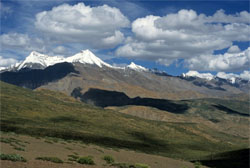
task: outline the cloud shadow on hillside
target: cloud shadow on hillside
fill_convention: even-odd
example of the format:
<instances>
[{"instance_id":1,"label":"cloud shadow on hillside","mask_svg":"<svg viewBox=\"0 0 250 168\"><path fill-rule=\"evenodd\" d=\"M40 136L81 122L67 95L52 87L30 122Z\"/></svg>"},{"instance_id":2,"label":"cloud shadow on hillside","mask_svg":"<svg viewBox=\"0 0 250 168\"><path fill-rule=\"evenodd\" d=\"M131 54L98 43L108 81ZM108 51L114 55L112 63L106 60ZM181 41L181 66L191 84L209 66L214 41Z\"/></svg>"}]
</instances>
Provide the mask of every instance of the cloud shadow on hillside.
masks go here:
<instances>
[{"instance_id":1,"label":"cloud shadow on hillside","mask_svg":"<svg viewBox=\"0 0 250 168\"><path fill-rule=\"evenodd\" d=\"M219 105L214 105L212 106L218 109L218 110L226 112L227 114L231 114L243 116L250 116L248 112L247 114L245 113L241 113L237 111L231 109L222 105L218 104Z\"/></svg>"},{"instance_id":2,"label":"cloud shadow on hillside","mask_svg":"<svg viewBox=\"0 0 250 168\"><path fill-rule=\"evenodd\" d=\"M101 107L116 106L136 105L152 107L162 110L167 111L172 113L176 113L180 114L185 113L188 109L189 108L187 104L180 103L180 104L174 102L170 100L162 99L147 98L143 98L139 97L133 98L128 97L125 93L121 92L104 90L94 88L90 88L88 91L83 94L81 92L81 88L75 88L70 95L76 98L80 98L83 102L97 106Z\"/></svg>"},{"instance_id":3,"label":"cloud shadow on hillside","mask_svg":"<svg viewBox=\"0 0 250 168\"><path fill-rule=\"evenodd\" d=\"M46 137L44 136L60 138L67 140L78 140L88 144L89 143L93 143L102 146L114 148L124 148L132 150L136 150L147 153L153 153L158 154L159 152L163 152L167 150L169 150L169 146L163 142L155 138L149 137L151 135L148 135L142 132L128 132L127 135L131 137L133 137L134 138L129 140L122 138L124 139L119 139L107 136L101 135L97 135L86 133L69 130L66 129L64 130L53 128L31 127L23 127L19 125L11 124L6 120L0 123L0 125L2 129L2 131L19 133L33 136Z\"/></svg>"}]
</instances>

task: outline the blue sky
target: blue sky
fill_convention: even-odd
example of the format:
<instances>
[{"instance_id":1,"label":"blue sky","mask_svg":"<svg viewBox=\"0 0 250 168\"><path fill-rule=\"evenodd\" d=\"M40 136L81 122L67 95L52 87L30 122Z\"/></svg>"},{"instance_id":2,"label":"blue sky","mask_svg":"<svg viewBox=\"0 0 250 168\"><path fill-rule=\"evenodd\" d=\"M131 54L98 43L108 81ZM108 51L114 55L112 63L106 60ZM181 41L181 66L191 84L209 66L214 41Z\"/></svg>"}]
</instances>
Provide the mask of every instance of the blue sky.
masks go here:
<instances>
[{"instance_id":1,"label":"blue sky","mask_svg":"<svg viewBox=\"0 0 250 168\"><path fill-rule=\"evenodd\" d=\"M173 75L177 75L190 70L195 70L201 72L210 72L214 74L218 72L234 73L238 74L244 71L249 71L249 26L250 22L249 7L249 1L132 1L72 1L68 0L54 1L45 0L41 1L33 0L1 0L1 37L0 66L7 66L17 61L22 60L33 50L50 55L62 55L66 57L85 49L90 49L94 54L110 63L119 64L128 64L132 61L143 66L150 68L157 68Z\"/></svg>"}]
</instances>

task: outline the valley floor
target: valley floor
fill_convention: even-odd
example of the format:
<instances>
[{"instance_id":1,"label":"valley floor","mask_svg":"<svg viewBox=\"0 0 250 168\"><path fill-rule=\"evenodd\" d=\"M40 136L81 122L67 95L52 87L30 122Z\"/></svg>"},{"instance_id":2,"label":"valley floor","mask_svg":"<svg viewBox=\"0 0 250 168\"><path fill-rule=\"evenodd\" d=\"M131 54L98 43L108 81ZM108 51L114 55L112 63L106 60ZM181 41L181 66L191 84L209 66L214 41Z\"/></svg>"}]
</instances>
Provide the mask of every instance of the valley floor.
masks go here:
<instances>
[{"instance_id":1,"label":"valley floor","mask_svg":"<svg viewBox=\"0 0 250 168\"><path fill-rule=\"evenodd\" d=\"M43 138L38 137L34 137L12 133L1 132L1 153L8 154L18 154L24 157L28 162L16 162L1 160L1 167L6 168L49 168L69 168L73 167L78 168L78 167L89 168L100 168L115 167L108 164L102 159L106 155L110 155L115 159L115 163L126 163L130 164L141 163L149 165L152 168L194 168L193 163L187 162L185 161L172 159L165 157L147 154L135 152L129 150L105 148L90 144L85 144L81 142L77 141L67 141L60 139L47 137ZM73 161L69 161L69 155L84 156L92 156L95 163L95 165L82 165L78 163ZM36 160L37 157L57 157L61 159L65 163L54 163L46 161Z\"/></svg>"}]
</instances>

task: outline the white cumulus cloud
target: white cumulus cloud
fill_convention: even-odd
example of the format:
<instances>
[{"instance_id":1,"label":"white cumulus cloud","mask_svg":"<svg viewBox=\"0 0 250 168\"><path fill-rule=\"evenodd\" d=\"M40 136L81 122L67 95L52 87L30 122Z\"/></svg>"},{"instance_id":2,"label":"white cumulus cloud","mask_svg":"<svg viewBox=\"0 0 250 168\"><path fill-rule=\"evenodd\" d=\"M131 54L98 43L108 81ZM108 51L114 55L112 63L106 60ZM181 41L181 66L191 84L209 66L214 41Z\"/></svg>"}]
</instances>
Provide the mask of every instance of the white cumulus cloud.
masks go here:
<instances>
[{"instance_id":1,"label":"white cumulus cloud","mask_svg":"<svg viewBox=\"0 0 250 168\"><path fill-rule=\"evenodd\" d=\"M218 72L216 76L220 78L229 80L233 83L235 83L236 78L240 77L239 76L239 75L232 73Z\"/></svg>"},{"instance_id":2,"label":"white cumulus cloud","mask_svg":"<svg viewBox=\"0 0 250 168\"><path fill-rule=\"evenodd\" d=\"M14 64L18 62L16 59L12 58L3 58L1 55L0 58L0 67L7 67Z\"/></svg>"},{"instance_id":3,"label":"white cumulus cloud","mask_svg":"<svg viewBox=\"0 0 250 168\"><path fill-rule=\"evenodd\" d=\"M222 72L218 72L216 76L223 79L228 79L232 81L234 84L234 82L236 78L240 78L246 80L250 80L250 71L245 70L244 72L243 70L243 72L239 74L229 73Z\"/></svg>"},{"instance_id":4,"label":"white cumulus cloud","mask_svg":"<svg viewBox=\"0 0 250 168\"><path fill-rule=\"evenodd\" d=\"M57 46L57 47L53 49L53 53L55 53L52 55L57 54L63 54L67 53L67 48L66 48L63 46Z\"/></svg>"},{"instance_id":5,"label":"white cumulus cloud","mask_svg":"<svg viewBox=\"0 0 250 168\"><path fill-rule=\"evenodd\" d=\"M246 12L248 11L243 11L239 13L234 14L236 15L232 15L228 14L230 15L225 14L225 11L221 9L222 10L219 10L212 16L207 17L206 20L212 22L230 23L248 23L249 25L250 21L250 13Z\"/></svg>"},{"instance_id":6,"label":"white cumulus cloud","mask_svg":"<svg viewBox=\"0 0 250 168\"><path fill-rule=\"evenodd\" d=\"M54 40L62 42L71 42L82 43L90 47L97 48L112 48L119 44L124 40L124 36L120 29L130 27L130 22L121 12L118 8L112 7L106 5L94 7L87 6L83 3L79 3L72 6L68 4L64 4L56 7L49 11L45 11L41 12L36 15L36 20L35 24L36 28L43 32L49 37Z\"/></svg>"},{"instance_id":7,"label":"white cumulus cloud","mask_svg":"<svg viewBox=\"0 0 250 168\"><path fill-rule=\"evenodd\" d=\"M14 33L11 33L7 34L2 34L0 37L1 45L5 46L14 47L21 47L28 46L30 42L30 37L29 39L28 35L24 34Z\"/></svg>"},{"instance_id":8,"label":"white cumulus cloud","mask_svg":"<svg viewBox=\"0 0 250 168\"><path fill-rule=\"evenodd\" d=\"M250 71L248 71L246 70L239 74L231 73L219 72L215 75L210 74L212 73L203 73L196 71L191 70L186 73L183 73L182 76L185 77L196 77L204 79L211 80L215 78L213 77L218 77L224 79L230 80L233 83L235 83L236 78L240 78L246 80L250 80Z\"/></svg>"},{"instance_id":9,"label":"white cumulus cloud","mask_svg":"<svg viewBox=\"0 0 250 168\"><path fill-rule=\"evenodd\" d=\"M188 72L183 74L184 77L188 76L189 78L189 76L194 77L202 78L203 79L211 80L215 77L210 73L200 73L196 71L190 70L192 71L188 71Z\"/></svg>"},{"instance_id":10,"label":"white cumulus cloud","mask_svg":"<svg viewBox=\"0 0 250 168\"><path fill-rule=\"evenodd\" d=\"M231 46L228 50L228 53L235 53L240 52L240 48L236 45Z\"/></svg>"},{"instance_id":11,"label":"white cumulus cloud","mask_svg":"<svg viewBox=\"0 0 250 168\"><path fill-rule=\"evenodd\" d=\"M116 50L116 56L152 60L165 65L170 65L175 60L184 59L188 66L197 70L227 70L242 69L246 68L248 57L246 52L239 55L236 54L240 52L238 46L232 46L234 41L246 42L249 41L250 33L249 19L250 14L245 11L230 15L225 14L224 10L219 10L211 16L208 16L204 14L197 14L197 12L193 10L187 10L183 9L175 13L169 14L163 17L150 15L142 18L139 18L132 22L132 31L134 35L127 38L124 45L123 45ZM228 53L221 55L213 55L214 51L229 48ZM203 62L208 60L209 64L205 62ZM211 59L215 61L210 61Z\"/></svg>"},{"instance_id":12,"label":"white cumulus cloud","mask_svg":"<svg viewBox=\"0 0 250 168\"><path fill-rule=\"evenodd\" d=\"M16 33L6 33L8 34L4 34L0 35L0 38L2 50L14 50L21 51L19 50L30 51L35 50L41 52L42 52L45 50L44 41L43 41L40 39L36 38L32 38L27 35L28 34Z\"/></svg>"},{"instance_id":13,"label":"white cumulus cloud","mask_svg":"<svg viewBox=\"0 0 250 168\"><path fill-rule=\"evenodd\" d=\"M244 70L246 71L243 71L240 75L239 74L240 78L247 80L250 80L250 71Z\"/></svg>"},{"instance_id":14,"label":"white cumulus cloud","mask_svg":"<svg viewBox=\"0 0 250 168\"><path fill-rule=\"evenodd\" d=\"M244 70L249 68L250 62L250 46L249 48L241 52L233 53L228 53L213 55L211 54L203 55L189 59L186 62L187 64L190 69L203 70L222 71L239 71Z\"/></svg>"}]
</instances>

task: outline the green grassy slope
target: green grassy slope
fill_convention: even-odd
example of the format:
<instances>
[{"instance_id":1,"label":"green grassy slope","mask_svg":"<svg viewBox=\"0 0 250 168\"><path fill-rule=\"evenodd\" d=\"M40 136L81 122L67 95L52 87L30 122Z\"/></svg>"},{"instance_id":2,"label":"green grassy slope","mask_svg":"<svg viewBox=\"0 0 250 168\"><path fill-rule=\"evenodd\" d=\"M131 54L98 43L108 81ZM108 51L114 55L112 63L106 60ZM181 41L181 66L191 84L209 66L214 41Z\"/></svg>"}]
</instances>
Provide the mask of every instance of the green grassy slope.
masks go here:
<instances>
[{"instance_id":1,"label":"green grassy slope","mask_svg":"<svg viewBox=\"0 0 250 168\"><path fill-rule=\"evenodd\" d=\"M247 140L243 140L239 137L232 137L232 141L237 142L232 144L226 142L228 137L217 132L215 135L216 141L208 139L183 128L196 128L196 124L184 123L176 123L151 121L123 114L110 110L106 110L88 105L80 102L72 98L60 93L46 90L34 91L18 87L1 82L1 130L37 136L49 136L70 139L80 140L86 143L92 143L103 146L117 148L126 148L148 153L156 154L176 158L181 158L187 160L192 160L199 159L210 154L212 152L214 153L242 148L247 146Z\"/></svg>"},{"instance_id":2,"label":"green grassy slope","mask_svg":"<svg viewBox=\"0 0 250 168\"><path fill-rule=\"evenodd\" d=\"M210 110L217 111L219 110L231 115L249 116L250 110L249 103L248 101L230 100L223 99L209 98L205 98L203 99L189 100L185 101L189 104L190 107L199 109L200 112L205 112Z\"/></svg>"}]
</instances>

